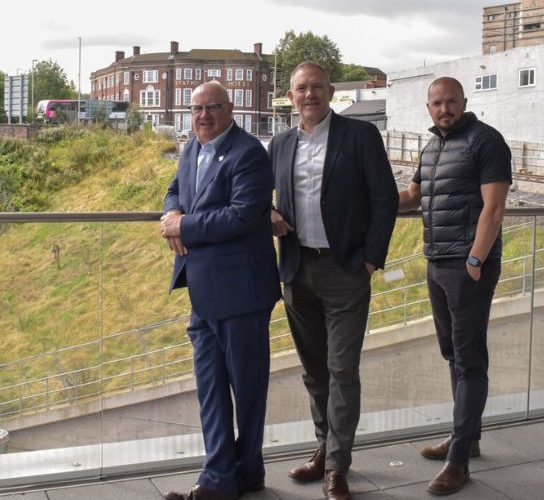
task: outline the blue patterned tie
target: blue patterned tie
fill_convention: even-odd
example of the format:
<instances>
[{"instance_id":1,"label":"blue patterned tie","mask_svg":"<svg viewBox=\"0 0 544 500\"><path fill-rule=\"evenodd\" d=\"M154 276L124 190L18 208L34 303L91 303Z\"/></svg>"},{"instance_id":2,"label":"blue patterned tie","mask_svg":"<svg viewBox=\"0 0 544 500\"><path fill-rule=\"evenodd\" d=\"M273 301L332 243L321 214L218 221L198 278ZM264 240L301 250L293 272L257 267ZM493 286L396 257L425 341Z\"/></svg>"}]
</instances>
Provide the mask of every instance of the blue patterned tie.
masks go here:
<instances>
[{"instance_id":1,"label":"blue patterned tie","mask_svg":"<svg viewBox=\"0 0 544 500\"><path fill-rule=\"evenodd\" d=\"M214 144L208 143L203 146L201 153L203 154L198 156L201 158L198 164L196 180L196 191L198 191L203 178L210 165L212 160L215 153L215 149Z\"/></svg>"}]
</instances>

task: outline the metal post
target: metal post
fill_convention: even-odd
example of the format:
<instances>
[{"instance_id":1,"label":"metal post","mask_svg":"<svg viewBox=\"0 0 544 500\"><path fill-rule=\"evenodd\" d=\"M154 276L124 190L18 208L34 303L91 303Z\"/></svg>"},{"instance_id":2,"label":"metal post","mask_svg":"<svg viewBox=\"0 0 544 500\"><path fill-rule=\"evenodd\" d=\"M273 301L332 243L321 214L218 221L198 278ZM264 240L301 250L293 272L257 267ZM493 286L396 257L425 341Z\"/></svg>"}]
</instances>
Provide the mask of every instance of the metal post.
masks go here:
<instances>
[{"instance_id":1,"label":"metal post","mask_svg":"<svg viewBox=\"0 0 544 500\"><path fill-rule=\"evenodd\" d=\"M408 288L405 288L404 291L404 317L403 321L405 326L407 323L407 302Z\"/></svg>"},{"instance_id":2,"label":"metal post","mask_svg":"<svg viewBox=\"0 0 544 500\"><path fill-rule=\"evenodd\" d=\"M37 60L38 59L33 59L32 62L32 70L31 91L31 101L32 109L31 109L33 120L31 121L35 122L35 110L34 105L35 101L34 94L35 74L35 69L34 65Z\"/></svg>"},{"instance_id":3,"label":"metal post","mask_svg":"<svg viewBox=\"0 0 544 500\"><path fill-rule=\"evenodd\" d=\"M81 37L78 37L79 43L79 51L78 72L78 97L77 116L77 120L76 122L79 126L80 120L81 97Z\"/></svg>"},{"instance_id":4,"label":"metal post","mask_svg":"<svg viewBox=\"0 0 544 500\"><path fill-rule=\"evenodd\" d=\"M527 260L527 256L524 256L523 261L523 268L522 287L522 294L525 295L526 291L526 272Z\"/></svg>"},{"instance_id":5,"label":"metal post","mask_svg":"<svg viewBox=\"0 0 544 500\"><path fill-rule=\"evenodd\" d=\"M131 366L130 385L132 391L134 388L134 357L131 357Z\"/></svg>"}]
</instances>

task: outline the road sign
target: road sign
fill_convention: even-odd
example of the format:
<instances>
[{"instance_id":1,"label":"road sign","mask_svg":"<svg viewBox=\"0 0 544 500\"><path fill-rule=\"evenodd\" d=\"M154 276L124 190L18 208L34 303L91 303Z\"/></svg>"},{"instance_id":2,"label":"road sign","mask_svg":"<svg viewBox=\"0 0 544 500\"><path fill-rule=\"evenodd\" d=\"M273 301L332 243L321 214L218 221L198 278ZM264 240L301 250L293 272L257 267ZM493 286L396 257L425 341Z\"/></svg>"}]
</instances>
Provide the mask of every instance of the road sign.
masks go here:
<instances>
[{"instance_id":1,"label":"road sign","mask_svg":"<svg viewBox=\"0 0 544 500\"><path fill-rule=\"evenodd\" d=\"M28 116L28 75L22 74L23 75L11 76L5 77L4 90L4 109L8 117L8 123L11 123L12 117L19 117L19 123L23 123L23 116Z\"/></svg>"}]
</instances>

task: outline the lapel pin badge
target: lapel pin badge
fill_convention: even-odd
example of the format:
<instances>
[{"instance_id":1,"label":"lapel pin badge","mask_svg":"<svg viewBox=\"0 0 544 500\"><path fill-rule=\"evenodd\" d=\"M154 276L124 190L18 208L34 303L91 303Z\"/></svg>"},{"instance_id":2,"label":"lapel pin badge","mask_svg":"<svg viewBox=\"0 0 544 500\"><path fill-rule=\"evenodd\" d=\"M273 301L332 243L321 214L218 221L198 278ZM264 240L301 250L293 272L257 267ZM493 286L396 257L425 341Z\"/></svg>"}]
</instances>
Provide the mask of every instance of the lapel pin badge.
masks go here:
<instances>
[{"instance_id":1,"label":"lapel pin badge","mask_svg":"<svg viewBox=\"0 0 544 500\"><path fill-rule=\"evenodd\" d=\"M218 161L221 162L224 160L225 157L226 156L222 155L218 157Z\"/></svg>"}]
</instances>

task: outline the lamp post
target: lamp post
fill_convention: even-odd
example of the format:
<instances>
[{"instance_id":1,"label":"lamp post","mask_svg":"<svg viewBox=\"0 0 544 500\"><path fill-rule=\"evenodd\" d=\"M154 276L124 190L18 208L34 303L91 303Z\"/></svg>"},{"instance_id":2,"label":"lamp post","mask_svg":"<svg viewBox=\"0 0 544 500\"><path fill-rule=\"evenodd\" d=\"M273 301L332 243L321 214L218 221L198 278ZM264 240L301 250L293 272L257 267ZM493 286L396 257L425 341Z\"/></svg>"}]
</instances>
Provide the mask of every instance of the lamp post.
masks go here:
<instances>
[{"instance_id":1,"label":"lamp post","mask_svg":"<svg viewBox=\"0 0 544 500\"><path fill-rule=\"evenodd\" d=\"M35 62L37 62L37 59L33 59L32 62L32 67L31 94L31 100L32 110L31 108L32 115L32 119L33 123L35 121L34 94L35 74Z\"/></svg>"}]
</instances>

